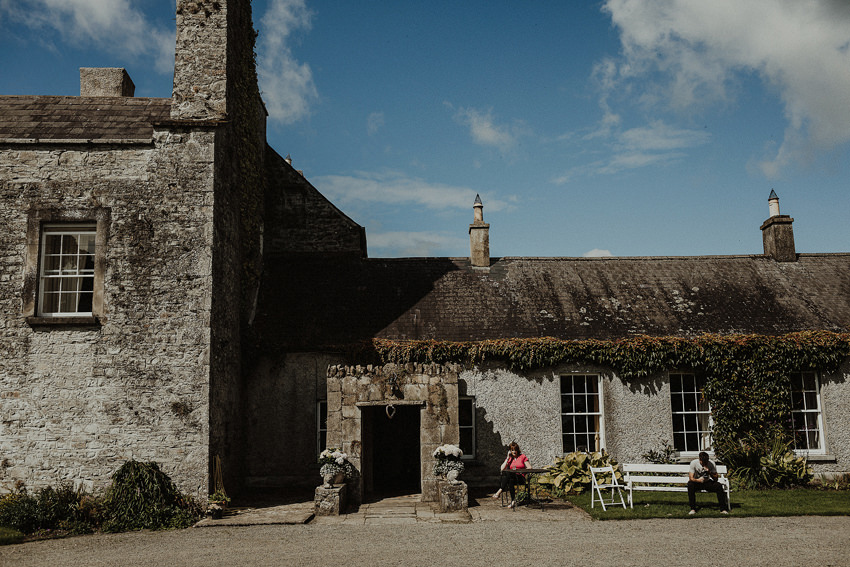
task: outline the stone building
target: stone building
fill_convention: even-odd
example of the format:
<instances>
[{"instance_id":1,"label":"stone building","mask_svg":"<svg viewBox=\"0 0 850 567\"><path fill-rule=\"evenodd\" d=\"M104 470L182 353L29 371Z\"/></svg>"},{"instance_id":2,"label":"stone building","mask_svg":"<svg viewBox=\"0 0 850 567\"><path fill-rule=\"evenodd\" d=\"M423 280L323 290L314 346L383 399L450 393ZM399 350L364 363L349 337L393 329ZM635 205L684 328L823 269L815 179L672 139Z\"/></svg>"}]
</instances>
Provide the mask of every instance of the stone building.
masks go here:
<instances>
[{"instance_id":1,"label":"stone building","mask_svg":"<svg viewBox=\"0 0 850 567\"><path fill-rule=\"evenodd\" d=\"M174 89L171 99L133 98L133 83L122 69L81 69L81 96L0 96L0 214L6 229L0 237L0 490L11 490L19 480L32 488L67 480L99 488L125 459L156 460L186 491L203 496L209 488L212 460L220 457L228 492L244 487L315 486L319 481L316 455L324 445L343 446L360 472L356 494L392 490L419 491L433 499L430 453L441 443L460 443L468 455L466 481L490 484L509 442L517 440L535 465L545 465L567 450L604 447L621 461L634 461L661 440L670 440L684 459L710 443L711 412L701 399L701 377L690 368L674 368L627 381L607 366L571 363L522 372L494 359L480 364L369 364L354 357L355 346L373 339L463 341L544 337L613 340L635 336L774 335L810 330L850 333L850 254L806 254L795 251L791 217L780 214L775 193L762 232L765 254L733 256L602 258L491 258L482 200L474 202L470 258L367 259L365 231L327 200L265 142L265 111L256 85L250 5L247 0L178 0ZM804 448L820 472L850 472L850 366L846 359L835 373L793 371L791 380Z\"/></svg>"}]
</instances>

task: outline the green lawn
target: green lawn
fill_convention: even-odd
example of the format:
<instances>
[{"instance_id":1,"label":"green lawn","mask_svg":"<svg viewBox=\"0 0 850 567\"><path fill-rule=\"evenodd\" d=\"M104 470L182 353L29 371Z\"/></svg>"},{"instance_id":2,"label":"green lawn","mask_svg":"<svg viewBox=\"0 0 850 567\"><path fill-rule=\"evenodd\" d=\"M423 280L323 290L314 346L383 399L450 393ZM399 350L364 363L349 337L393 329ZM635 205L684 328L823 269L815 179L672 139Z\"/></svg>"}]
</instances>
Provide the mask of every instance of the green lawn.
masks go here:
<instances>
[{"instance_id":1,"label":"green lawn","mask_svg":"<svg viewBox=\"0 0 850 567\"><path fill-rule=\"evenodd\" d=\"M850 515L850 491L802 489L790 490L733 490L731 497L731 516L739 517L766 516L839 515ZM687 492L634 492L634 508L624 510L622 506L614 507L606 505L607 511L603 511L598 501L592 509L590 492L579 495L571 495L567 498L572 504L585 510L595 519L605 520L614 519L677 518L722 517L718 509L717 499L715 494L701 493L697 495L698 513L692 517L688 515L689 510Z\"/></svg>"},{"instance_id":2,"label":"green lawn","mask_svg":"<svg viewBox=\"0 0 850 567\"><path fill-rule=\"evenodd\" d=\"M20 532L16 530L9 528L0 526L0 545L5 545L19 543L24 539L24 535Z\"/></svg>"}]
</instances>

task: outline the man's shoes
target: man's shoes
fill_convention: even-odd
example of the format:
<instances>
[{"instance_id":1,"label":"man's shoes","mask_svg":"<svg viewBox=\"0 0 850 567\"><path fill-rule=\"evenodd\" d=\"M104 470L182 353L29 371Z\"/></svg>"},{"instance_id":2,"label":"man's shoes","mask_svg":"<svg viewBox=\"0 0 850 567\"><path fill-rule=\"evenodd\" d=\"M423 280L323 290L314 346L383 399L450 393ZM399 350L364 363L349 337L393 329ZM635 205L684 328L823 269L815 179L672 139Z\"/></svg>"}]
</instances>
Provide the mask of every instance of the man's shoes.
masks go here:
<instances>
[{"instance_id":1,"label":"man's shoes","mask_svg":"<svg viewBox=\"0 0 850 567\"><path fill-rule=\"evenodd\" d=\"M501 494L501 489L494 494L492 496L493 499L497 499L499 498Z\"/></svg>"},{"instance_id":2,"label":"man's shoes","mask_svg":"<svg viewBox=\"0 0 850 567\"><path fill-rule=\"evenodd\" d=\"M727 515L729 514L728 510L723 510L722 509L721 514Z\"/></svg>"},{"instance_id":3,"label":"man's shoes","mask_svg":"<svg viewBox=\"0 0 850 567\"><path fill-rule=\"evenodd\" d=\"M691 509L688 514L690 515L694 515L696 514L696 510L695 509Z\"/></svg>"},{"instance_id":4,"label":"man's shoes","mask_svg":"<svg viewBox=\"0 0 850 567\"><path fill-rule=\"evenodd\" d=\"M509 508L516 508L516 502L514 501L512 501L509 506Z\"/></svg>"}]
</instances>

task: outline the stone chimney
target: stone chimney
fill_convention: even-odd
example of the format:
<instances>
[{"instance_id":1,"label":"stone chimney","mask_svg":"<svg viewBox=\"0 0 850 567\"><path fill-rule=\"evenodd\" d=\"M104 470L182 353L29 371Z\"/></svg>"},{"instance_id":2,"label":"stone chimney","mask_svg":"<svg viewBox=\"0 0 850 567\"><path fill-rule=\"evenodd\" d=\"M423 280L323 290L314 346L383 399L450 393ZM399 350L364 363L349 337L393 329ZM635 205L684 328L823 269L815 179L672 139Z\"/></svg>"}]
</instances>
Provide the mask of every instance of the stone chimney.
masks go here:
<instances>
[{"instance_id":1,"label":"stone chimney","mask_svg":"<svg viewBox=\"0 0 850 567\"><path fill-rule=\"evenodd\" d=\"M176 20L177 28L174 77L172 99L171 118L175 120L220 120L226 118L227 106L227 75L230 38L228 32L228 0L176 0ZM230 4L238 4L238 0L230 0Z\"/></svg>"},{"instance_id":2,"label":"stone chimney","mask_svg":"<svg viewBox=\"0 0 850 567\"><path fill-rule=\"evenodd\" d=\"M134 97L135 85L124 68L80 68L80 96L85 97Z\"/></svg>"},{"instance_id":3,"label":"stone chimney","mask_svg":"<svg viewBox=\"0 0 850 567\"><path fill-rule=\"evenodd\" d=\"M489 268L490 264L489 247L489 224L483 222L483 205L479 195L476 195L474 203L474 222L469 226L470 244L470 259L472 267L485 267Z\"/></svg>"},{"instance_id":4,"label":"stone chimney","mask_svg":"<svg viewBox=\"0 0 850 567\"><path fill-rule=\"evenodd\" d=\"M787 215L781 215L779 208L779 197L772 189L769 198L769 211L770 217L760 226L763 234L764 254L780 262L791 262L796 261L796 255L792 225L794 219Z\"/></svg>"}]
</instances>

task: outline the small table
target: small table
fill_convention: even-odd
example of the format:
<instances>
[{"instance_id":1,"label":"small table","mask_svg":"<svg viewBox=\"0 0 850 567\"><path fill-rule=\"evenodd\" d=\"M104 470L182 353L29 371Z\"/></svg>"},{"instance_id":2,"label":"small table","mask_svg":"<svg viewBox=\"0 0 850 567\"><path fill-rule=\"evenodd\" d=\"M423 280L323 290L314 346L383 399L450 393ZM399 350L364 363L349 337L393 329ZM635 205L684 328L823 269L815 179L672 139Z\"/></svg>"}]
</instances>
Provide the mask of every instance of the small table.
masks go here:
<instances>
[{"instance_id":1,"label":"small table","mask_svg":"<svg viewBox=\"0 0 850 567\"><path fill-rule=\"evenodd\" d=\"M537 475L551 472L547 469L541 468L529 468L527 469L507 469L501 472L504 474L512 474L524 476L526 484L526 498L529 503L540 505L542 511L544 506L544 502L532 494L532 479Z\"/></svg>"}]
</instances>

